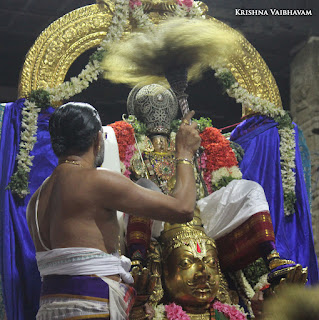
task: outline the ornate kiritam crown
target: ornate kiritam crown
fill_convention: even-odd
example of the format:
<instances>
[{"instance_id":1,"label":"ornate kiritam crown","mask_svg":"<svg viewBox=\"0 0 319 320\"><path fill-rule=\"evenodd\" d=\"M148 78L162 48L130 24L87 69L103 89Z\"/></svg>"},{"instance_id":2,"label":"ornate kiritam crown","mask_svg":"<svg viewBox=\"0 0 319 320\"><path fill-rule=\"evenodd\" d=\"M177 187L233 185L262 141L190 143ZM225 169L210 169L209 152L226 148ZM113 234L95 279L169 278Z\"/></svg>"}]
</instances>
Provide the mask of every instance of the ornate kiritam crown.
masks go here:
<instances>
[{"instance_id":1,"label":"ornate kiritam crown","mask_svg":"<svg viewBox=\"0 0 319 320\"><path fill-rule=\"evenodd\" d=\"M173 250L181 246L189 246L193 253L194 257L201 258L205 257L207 255L206 246L211 245L217 250L215 243L215 241L206 235L200 217L198 208L196 208L194 213L194 217L192 221L185 224L175 224L165 223L164 228L162 232L160 237L160 241L162 248L162 253L164 262Z\"/></svg>"},{"instance_id":2,"label":"ornate kiritam crown","mask_svg":"<svg viewBox=\"0 0 319 320\"><path fill-rule=\"evenodd\" d=\"M153 84L142 87L137 86L133 88L128 97L127 104L128 114L136 116L138 120L142 121L146 126L149 134L164 134L168 135L170 131L171 122L176 118L178 110L178 101L173 91L157 84Z\"/></svg>"}]
</instances>

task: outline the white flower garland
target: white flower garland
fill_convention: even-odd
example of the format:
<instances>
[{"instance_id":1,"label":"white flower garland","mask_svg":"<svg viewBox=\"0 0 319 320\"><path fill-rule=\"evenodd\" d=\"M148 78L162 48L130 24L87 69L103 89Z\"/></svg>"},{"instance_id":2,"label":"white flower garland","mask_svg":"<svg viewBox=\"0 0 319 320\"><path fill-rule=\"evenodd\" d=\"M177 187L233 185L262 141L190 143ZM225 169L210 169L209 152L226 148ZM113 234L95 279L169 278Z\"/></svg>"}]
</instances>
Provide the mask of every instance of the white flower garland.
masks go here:
<instances>
[{"instance_id":1,"label":"white flower garland","mask_svg":"<svg viewBox=\"0 0 319 320\"><path fill-rule=\"evenodd\" d=\"M101 42L100 47L98 50L105 50L110 41L111 42L112 42L120 39L124 32L125 27L127 23L129 14L129 0L116 0L115 2L114 15L113 15L111 24L109 28L106 36L105 39Z\"/></svg>"},{"instance_id":2,"label":"white flower garland","mask_svg":"<svg viewBox=\"0 0 319 320\"><path fill-rule=\"evenodd\" d=\"M33 148L34 144L36 141L36 134L38 126L37 125L37 119L38 119L37 115L40 110L35 104L27 100L26 99L25 103L25 108L23 108L21 113L23 117L21 126L23 130L21 134L20 148L20 152L17 157L18 165L22 167L25 171L29 172L31 171L30 166L32 166L32 161L34 157L29 155Z\"/></svg>"},{"instance_id":3,"label":"white flower garland","mask_svg":"<svg viewBox=\"0 0 319 320\"><path fill-rule=\"evenodd\" d=\"M202 10L197 2L193 2L192 7L187 7L184 3L182 6L176 6L175 13L175 15L178 9L179 11L179 7L184 11L186 11L188 17L192 19L195 18L205 18L205 16L203 14Z\"/></svg>"},{"instance_id":4,"label":"white flower garland","mask_svg":"<svg viewBox=\"0 0 319 320\"><path fill-rule=\"evenodd\" d=\"M268 273L263 275L262 275L259 280L257 284L254 287L255 292L257 292L261 290L261 289L267 285L269 285L268 278Z\"/></svg>"},{"instance_id":5,"label":"white flower garland","mask_svg":"<svg viewBox=\"0 0 319 320\"><path fill-rule=\"evenodd\" d=\"M133 19L137 22L137 26L145 30L146 29L151 29L155 26L153 22L150 20L148 15L144 13L144 6L143 4L139 6L135 5L133 9L131 7L130 12L131 14Z\"/></svg>"},{"instance_id":6,"label":"white flower garland","mask_svg":"<svg viewBox=\"0 0 319 320\"><path fill-rule=\"evenodd\" d=\"M15 180L21 178L20 174L23 172L29 173L33 164L32 161L35 156L30 156L30 153L33 149L34 145L37 141L36 136L38 126L37 125L38 113L42 110L33 103L25 99L24 107L21 112L22 116L22 120L21 127L22 130L20 140L19 148L19 152L16 159L17 159L18 169L13 176L11 182L13 185L16 181ZM18 194L21 198L25 197L29 192L28 187L28 183L26 185L20 188Z\"/></svg>"},{"instance_id":7,"label":"white flower garland","mask_svg":"<svg viewBox=\"0 0 319 320\"><path fill-rule=\"evenodd\" d=\"M73 77L68 81L61 84L55 88L51 88L47 89L50 94L51 102L56 102L61 101L65 99L68 99L73 96L79 93L88 88L91 83L95 80L96 82L101 71L100 63L96 60L92 61L94 62L89 62L77 77Z\"/></svg>"},{"instance_id":8,"label":"white flower garland","mask_svg":"<svg viewBox=\"0 0 319 320\"><path fill-rule=\"evenodd\" d=\"M192 6L190 7L186 5L183 3L180 4L176 3L174 13L173 11L173 16L176 17L185 17L187 16L192 19L193 18L204 18L202 11L198 4L198 3L193 2ZM135 20L136 21L139 28L147 29L151 29L155 26L153 22L150 20L148 15L144 12L144 8L143 4L141 5L136 5L132 8L130 10L132 16Z\"/></svg>"},{"instance_id":9,"label":"white flower garland","mask_svg":"<svg viewBox=\"0 0 319 320\"><path fill-rule=\"evenodd\" d=\"M254 296L255 292L249 283L244 274L240 269L239 271L232 273L234 272L229 272L228 274L233 281L237 289L237 292L246 305L248 312L251 318L254 319L255 317L253 311L251 307L251 298Z\"/></svg>"},{"instance_id":10,"label":"white flower garland","mask_svg":"<svg viewBox=\"0 0 319 320\"><path fill-rule=\"evenodd\" d=\"M155 315L153 319L156 320L160 320L165 319L165 306L162 304L160 304L154 307L154 309Z\"/></svg>"},{"instance_id":11,"label":"white flower garland","mask_svg":"<svg viewBox=\"0 0 319 320\"><path fill-rule=\"evenodd\" d=\"M295 190L296 180L294 171L295 167L295 151L296 147L294 129L286 127L278 129L280 140L281 175L284 195L287 195L291 194L295 196ZM272 103L251 94L245 89L239 86L238 82L234 82L226 91L229 96L236 99L236 102L250 107L252 111L272 118L279 117L283 117L287 114L285 110L278 108ZM222 74L231 72L226 68L217 68L215 71L215 77L220 78ZM287 216L293 213L291 209L291 204L286 201L284 203L284 214Z\"/></svg>"},{"instance_id":12,"label":"white flower garland","mask_svg":"<svg viewBox=\"0 0 319 320\"><path fill-rule=\"evenodd\" d=\"M234 166L229 168L225 167L222 167L212 172L211 175L212 180L211 181L212 184L216 184L225 177L231 177L235 179L240 179L242 178L242 174L240 170L237 166Z\"/></svg>"},{"instance_id":13,"label":"white flower garland","mask_svg":"<svg viewBox=\"0 0 319 320\"><path fill-rule=\"evenodd\" d=\"M238 270L240 271L236 271L235 274L237 280L241 288L244 290L245 294L249 300L251 300L255 293L254 289L253 289L248 281L245 276L242 270Z\"/></svg>"}]
</instances>

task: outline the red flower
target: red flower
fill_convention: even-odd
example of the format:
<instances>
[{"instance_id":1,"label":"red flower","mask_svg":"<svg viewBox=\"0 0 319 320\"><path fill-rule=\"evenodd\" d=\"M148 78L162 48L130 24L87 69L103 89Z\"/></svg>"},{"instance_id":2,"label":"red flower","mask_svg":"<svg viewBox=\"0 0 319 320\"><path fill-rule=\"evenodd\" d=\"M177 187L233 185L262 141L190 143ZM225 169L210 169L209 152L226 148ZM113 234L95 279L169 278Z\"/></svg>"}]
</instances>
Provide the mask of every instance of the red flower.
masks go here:
<instances>
[{"instance_id":1,"label":"red flower","mask_svg":"<svg viewBox=\"0 0 319 320\"><path fill-rule=\"evenodd\" d=\"M129 146L134 146L135 142L134 134L134 130L132 126L128 123L124 121L118 121L110 125L113 129L115 133L117 140L119 151L120 161L124 162L125 161L126 163L130 161L130 159L127 159L127 156L131 157L134 154L128 151L129 150L130 150Z\"/></svg>"},{"instance_id":2,"label":"red flower","mask_svg":"<svg viewBox=\"0 0 319 320\"><path fill-rule=\"evenodd\" d=\"M193 0L176 0L179 5L182 6L183 4L189 8L193 6Z\"/></svg>"},{"instance_id":3,"label":"red flower","mask_svg":"<svg viewBox=\"0 0 319 320\"><path fill-rule=\"evenodd\" d=\"M207 159L206 166L206 171L210 172L217 170L222 167L230 168L230 167L238 165L235 155L231 147L229 142L221 133L217 128L207 127L200 135L202 140L201 144L204 148Z\"/></svg>"},{"instance_id":4,"label":"red flower","mask_svg":"<svg viewBox=\"0 0 319 320\"><path fill-rule=\"evenodd\" d=\"M205 150L205 166L201 165L203 171L204 179L206 183L209 192L212 193L211 184L211 173L223 167L229 168L238 165L236 157L231 147L230 148L230 143L221 133L218 129L211 127L207 127L200 135L202 140L201 145Z\"/></svg>"},{"instance_id":5,"label":"red flower","mask_svg":"<svg viewBox=\"0 0 319 320\"><path fill-rule=\"evenodd\" d=\"M135 7L138 7L142 5L142 2L139 0L130 0L129 3L129 5L131 9L135 9Z\"/></svg>"}]
</instances>

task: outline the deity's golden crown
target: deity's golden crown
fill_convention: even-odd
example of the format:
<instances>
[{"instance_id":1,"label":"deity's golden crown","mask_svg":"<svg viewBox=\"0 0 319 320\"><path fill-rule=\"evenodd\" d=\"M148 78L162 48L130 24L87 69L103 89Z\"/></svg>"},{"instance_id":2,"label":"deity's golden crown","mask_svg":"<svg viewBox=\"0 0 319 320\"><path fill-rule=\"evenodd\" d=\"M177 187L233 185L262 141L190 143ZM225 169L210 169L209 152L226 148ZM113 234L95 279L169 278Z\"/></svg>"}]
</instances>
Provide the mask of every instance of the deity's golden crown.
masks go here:
<instances>
[{"instance_id":1,"label":"deity's golden crown","mask_svg":"<svg viewBox=\"0 0 319 320\"><path fill-rule=\"evenodd\" d=\"M194 214L193 220L187 223L183 224L175 224L165 223L164 228L160 236L160 240L162 247L163 256L164 260L168 257L173 250L182 246L189 246L195 254L195 256L201 257L206 255L206 246L209 245L213 246L215 250L217 250L215 242L212 238L208 237L205 232L200 217L198 208L196 208Z\"/></svg>"}]
</instances>

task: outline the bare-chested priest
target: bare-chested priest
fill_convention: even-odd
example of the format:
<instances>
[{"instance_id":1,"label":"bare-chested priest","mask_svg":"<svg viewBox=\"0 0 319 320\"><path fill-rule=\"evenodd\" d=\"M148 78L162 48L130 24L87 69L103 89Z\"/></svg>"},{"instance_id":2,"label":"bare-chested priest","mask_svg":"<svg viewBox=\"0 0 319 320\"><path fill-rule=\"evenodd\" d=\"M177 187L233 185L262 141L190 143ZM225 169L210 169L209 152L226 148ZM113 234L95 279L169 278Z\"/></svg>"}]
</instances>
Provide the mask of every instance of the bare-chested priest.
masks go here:
<instances>
[{"instance_id":1,"label":"bare-chested priest","mask_svg":"<svg viewBox=\"0 0 319 320\"><path fill-rule=\"evenodd\" d=\"M76 319L80 318L109 319L126 319L134 299L134 291L128 284L134 282L129 272L130 260L118 254L119 229L116 213L116 209L133 215L171 222L183 223L192 220L196 197L194 174L192 162L194 155L200 144L200 138L194 122L189 124L194 112L189 112L184 119L176 138L176 158L177 182L172 197L140 187L122 175L106 170L97 170L104 158L104 148L102 127L98 112L90 105L76 102L63 105L52 114L49 124L49 128L53 150L59 159L59 164L51 175L33 195L28 205L27 216L30 232L35 245L38 267L43 281L38 315L36 319Z\"/></svg>"}]
</instances>

